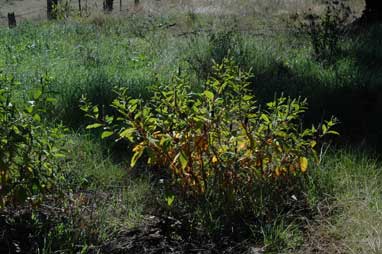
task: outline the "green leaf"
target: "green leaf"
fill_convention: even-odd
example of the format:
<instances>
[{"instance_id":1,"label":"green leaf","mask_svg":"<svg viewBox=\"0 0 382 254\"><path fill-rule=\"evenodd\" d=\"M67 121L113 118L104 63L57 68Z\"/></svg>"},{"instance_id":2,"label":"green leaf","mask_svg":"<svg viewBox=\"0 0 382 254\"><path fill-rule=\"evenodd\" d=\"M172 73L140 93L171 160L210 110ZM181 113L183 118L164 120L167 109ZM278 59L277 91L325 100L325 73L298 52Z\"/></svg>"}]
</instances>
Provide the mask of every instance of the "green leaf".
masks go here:
<instances>
[{"instance_id":1,"label":"green leaf","mask_svg":"<svg viewBox=\"0 0 382 254\"><path fill-rule=\"evenodd\" d=\"M129 128L127 129L126 129L119 134L120 137L123 138L127 139L131 142L134 142L134 137L133 133L134 134L136 130L135 128Z\"/></svg>"},{"instance_id":2,"label":"green leaf","mask_svg":"<svg viewBox=\"0 0 382 254\"><path fill-rule=\"evenodd\" d=\"M93 129L98 128L103 126L103 124L98 123L94 123L96 124L93 124L86 126L86 129Z\"/></svg>"},{"instance_id":3,"label":"green leaf","mask_svg":"<svg viewBox=\"0 0 382 254\"><path fill-rule=\"evenodd\" d=\"M322 124L322 128L323 134L326 134L327 130L327 128L325 124Z\"/></svg>"},{"instance_id":4,"label":"green leaf","mask_svg":"<svg viewBox=\"0 0 382 254\"><path fill-rule=\"evenodd\" d=\"M28 113L32 113L33 111L33 107L34 109L33 105L31 105L25 108Z\"/></svg>"},{"instance_id":5,"label":"green leaf","mask_svg":"<svg viewBox=\"0 0 382 254\"><path fill-rule=\"evenodd\" d=\"M34 91L33 96L34 99L37 100L41 97L42 93L42 90L40 89L38 89Z\"/></svg>"},{"instance_id":6,"label":"green leaf","mask_svg":"<svg viewBox=\"0 0 382 254\"><path fill-rule=\"evenodd\" d=\"M185 156L184 152L180 152L179 159L179 161L183 170L187 167L188 163L188 161L186 155Z\"/></svg>"},{"instance_id":7,"label":"green leaf","mask_svg":"<svg viewBox=\"0 0 382 254\"><path fill-rule=\"evenodd\" d=\"M88 112L89 110L89 105L83 105L79 107L81 108L80 109L85 112Z\"/></svg>"},{"instance_id":8,"label":"green leaf","mask_svg":"<svg viewBox=\"0 0 382 254\"><path fill-rule=\"evenodd\" d=\"M208 99L212 101L214 99L214 95L211 91L207 90L206 89L203 93Z\"/></svg>"},{"instance_id":9,"label":"green leaf","mask_svg":"<svg viewBox=\"0 0 382 254\"><path fill-rule=\"evenodd\" d=\"M340 135L339 132L331 130L326 132L328 133L326 134Z\"/></svg>"},{"instance_id":10,"label":"green leaf","mask_svg":"<svg viewBox=\"0 0 382 254\"><path fill-rule=\"evenodd\" d=\"M163 136L160 141L159 144L165 153L166 152L167 152L170 147L172 140L172 139L166 136Z\"/></svg>"},{"instance_id":11,"label":"green leaf","mask_svg":"<svg viewBox=\"0 0 382 254\"><path fill-rule=\"evenodd\" d=\"M52 103L53 104L57 102L57 99L56 98L48 97L47 99L46 97L46 102Z\"/></svg>"},{"instance_id":12,"label":"green leaf","mask_svg":"<svg viewBox=\"0 0 382 254\"><path fill-rule=\"evenodd\" d=\"M250 95L246 95L242 98L244 101L248 101L253 99L254 97Z\"/></svg>"},{"instance_id":13,"label":"green leaf","mask_svg":"<svg viewBox=\"0 0 382 254\"><path fill-rule=\"evenodd\" d=\"M131 112L131 113L135 111L136 110L138 105L137 104L133 104L133 105L129 107L129 112Z\"/></svg>"},{"instance_id":14,"label":"green leaf","mask_svg":"<svg viewBox=\"0 0 382 254\"><path fill-rule=\"evenodd\" d=\"M114 121L114 117L112 116L107 116L106 115L105 120L108 124L110 124Z\"/></svg>"},{"instance_id":15,"label":"green leaf","mask_svg":"<svg viewBox=\"0 0 382 254\"><path fill-rule=\"evenodd\" d=\"M175 199L175 196L173 195L169 196L166 196L165 199L167 203L168 206L171 207Z\"/></svg>"},{"instance_id":16,"label":"green leaf","mask_svg":"<svg viewBox=\"0 0 382 254\"><path fill-rule=\"evenodd\" d=\"M112 134L113 136L113 132L111 131L104 131L101 135L101 139L104 139L111 136Z\"/></svg>"},{"instance_id":17,"label":"green leaf","mask_svg":"<svg viewBox=\"0 0 382 254\"><path fill-rule=\"evenodd\" d=\"M41 120L41 119L40 115L36 114L33 116L33 118L36 122L40 122Z\"/></svg>"},{"instance_id":18,"label":"green leaf","mask_svg":"<svg viewBox=\"0 0 382 254\"><path fill-rule=\"evenodd\" d=\"M259 117L267 123L271 122L270 121L269 117L267 116L269 115L263 114Z\"/></svg>"},{"instance_id":19,"label":"green leaf","mask_svg":"<svg viewBox=\"0 0 382 254\"><path fill-rule=\"evenodd\" d=\"M54 157L57 158L65 158L66 157L65 154L59 153L54 154Z\"/></svg>"}]
</instances>

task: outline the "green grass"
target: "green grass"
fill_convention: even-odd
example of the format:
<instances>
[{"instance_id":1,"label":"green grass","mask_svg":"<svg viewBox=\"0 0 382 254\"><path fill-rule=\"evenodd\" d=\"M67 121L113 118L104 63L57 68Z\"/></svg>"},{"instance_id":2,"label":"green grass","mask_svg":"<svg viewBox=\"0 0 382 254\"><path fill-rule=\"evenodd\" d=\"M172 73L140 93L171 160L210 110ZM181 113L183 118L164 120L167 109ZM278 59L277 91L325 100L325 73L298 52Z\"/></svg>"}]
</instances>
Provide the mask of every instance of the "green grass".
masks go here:
<instances>
[{"instance_id":1,"label":"green grass","mask_svg":"<svg viewBox=\"0 0 382 254\"><path fill-rule=\"evenodd\" d=\"M123 163L116 163L111 157L104 144L98 143L85 135L72 134L66 137L67 142L64 148L67 152L66 158L58 161L60 170L57 174L55 189L44 196L37 209L27 205L18 207L16 212L12 206L0 211L1 236L0 241L1 251L9 247L8 251L15 252L19 249L24 252L33 253L75 253L79 252L86 253L90 251L100 251L102 247L120 234L140 225L155 201L150 183L150 176L142 174L135 176L127 171Z\"/></svg>"},{"instance_id":2,"label":"green grass","mask_svg":"<svg viewBox=\"0 0 382 254\"><path fill-rule=\"evenodd\" d=\"M130 88L132 94L136 96L140 95L144 96L147 92L147 86L153 84L155 79L153 68L153 54L150 43L141 38L133 37L125 33L118 35L112 31L104 31L94 25L84 25L74 22L69 24L42 24L38 26L31 24L24 24L16 30L1 29L2 39L0 53L5 56L0 64L2 70L13 75L25 85L25 89L29 89L34 86L41 75L47 72L53 79L52 90L58 94L59 100L57 111L59 118L71 126L77 127L82 116L78 107L81 94L85 94L95 102L102 104L109 104L113 97L113 88L122 86Z\"/></svg>"},{"instance_id":3,"label":"green grass","mask_svg":"<svg viewBox=\"0 0 382 254\"><path fill-rule=\"evenodd\" d=\"M343 237L344 246L348 248L354 253L381 253L382 249L381 241L382 239L382 222L381 197L382 193L381 182L382 184L381 164L365 155L354 155L354 153L350 153L340 154L336 155L340 158L333 163L329 159L328 163L333 170L338 171L338 177L336 182L338 183L336 199L338 205L342 211L338 216L335 226L334 232Z\"/></svg>"},{"instance_id":4,"label":"green grass","mask_svg":"<svg viewBox=\"0 0 382 254\"><path fill-rule=\"evenodd\" d=\"M343 124L340 129L344 137L359 140L361 136L377 147L381 136L379 132L381 122L372 116L379 113L382 74L381 67L382 52L380 48L380 27L375 27L358 36L352 34L340 41L340 52L334 64L326 65L314 59L309 38L303 35L295 35L293 31L272 32L264 34L256 34L255 25L247 31L240 31L241 21L232 17L214 20L210 23L206 17L195 15L200 19L199 24L183 29L181 24L167 29L165 24L172 24L176 18L171 16L151 17L133 15L127 18L108 18L103 16L97 20L94 17L84 21L69 20L64 22L35 24L25 23L14 29L0 29L0 54L5 55L0 60L0 70L13 75L28 89L36 86L41 75L48 73L53 79L51 87L60 99L54 113L57 119L76 129L85 125L83 114L78 107L78 103L83 93L94 103L107 105L114 99L114 87L128 87L132 96L150 97L149 86L168 82L178 71L191 77L199 85L209 74L212 63L211 59L220 60L229 54L243 69L251 69L253 74L253 88L259 102L265 102L282 93L294 97L300 96L308 98L310 105L306 118L307 122L318 122L324 116L336 115ZM198 33L182 35L186 30L193 27Z\"/></svg>"},{"instance_id":5,"label":"green grass","mask_svg":"<svg viewBox=\"0 0 382 254\"><path fill-rule=\"evenodd\" d=\"M141 224L147 211L151 209L152 189L149 180L149 176L134 176L128 172L124 165L114 162L102 144L94 142L89 136L74 134L68 137L66 148L69 152L62 165L63 177L58 184L64 197L57 201L48 201L42 204L42 210L51 216L44 219L37 211L34 221L32 230L41 230L40 234L32 233L39 245L38 253L50 253L60 251L67 253L78 251L86 252L91 250L100 251L103 245L111 241L120 233L125 232ZM53 207L62 211L61 213L53 212L48 207Z\"/></svg>"},{"instance_id":6,"label":"green grass","mask_svg":"<svg viewBox=\"0 0 382 254\"><path fill-rule=\"evenodd\" d=\"M62 206L69 208L65 224L59 219L53 223L52 233L43 236L41 253L48 253L61 248L87 250L91 244L96 245L112 239L116 233L140 224L145 213L154 202L164 203L163 195L153 194L149 176L135 176L128 169L126 161L115 158L109 143L95 141L94 136L84 134L82 128L87 122L79 108L80 97L84 93L93 103L107 105L115 98L114 87L128 87L132 96L150 97L150 85L169 82L176 72L188 76L197 87L210 73L213 58L218 61L227 56L231 57L244 69L251 69L253 74L252 83L257 100L265 102L282 93L295 97L308 97L310 110L305 116L305 122L317 122L334 114L343 123L339 126L343 142L362 141L368 145L379 147L382 139L380 115L382 107L382 67L381 27L376 26L358 35L350 34L340 42L341 50L334 64L325 64L314 59L309 37L290 31L257 31L258 26L266 23L266 19L260 22L250 15L240 20L228 15L219 16L199 13L191 6L184 16L180 12L160 14L153 16L132 15L124 18L107 17L103 15L94 15L84 20L73 19L54 23L22 23L15 29L0 28L0 71L15 76L23 85L20 95L38 85L41 76L47 73L52 77L51 90L59 99L51 119L65 124L75 130L80 129L79 133L68 135L68 157L60 164L66 179L60 183L63 190L73 194L65 196ZM311 225L287 218L280 218L273 223L255 229L253 242L266 247L269 253L287 252L296 253L302 243L301 254L321 248L326 253L344 252L349 253L382 253L381 162L362 152L336 150L325 157L322 165L312 172L306 195L316 217L316 223L310 218L306 218ZM128 158L130 153L119 147L118 157ZM166 28L166 25L175 23L174 27ZM89 225L78 230L79 225ZM249 9L240 8L247 14ZM211 227L220 226L211 222ZM37 224L45 222L37 220Z\"/></svg>"},{"instance_id":7,"label":"green grass","mask_svg":"<svg viewBox=\"0 0 382 254\"><path fill-rule=\"evenodd\" d=\"M382 168L380 162L367 153L354 150L336 150L325 158L322 165L317 169L320 176L320 185L322 193L328 197L318 204L319 211L317 221L309 227L307 240L300 253L309 253L315 249L321 249L323 253L381 253L382 249L382 233L381 229L382 223L381 197L382 193Z\"/></svg>"}]
</instances>

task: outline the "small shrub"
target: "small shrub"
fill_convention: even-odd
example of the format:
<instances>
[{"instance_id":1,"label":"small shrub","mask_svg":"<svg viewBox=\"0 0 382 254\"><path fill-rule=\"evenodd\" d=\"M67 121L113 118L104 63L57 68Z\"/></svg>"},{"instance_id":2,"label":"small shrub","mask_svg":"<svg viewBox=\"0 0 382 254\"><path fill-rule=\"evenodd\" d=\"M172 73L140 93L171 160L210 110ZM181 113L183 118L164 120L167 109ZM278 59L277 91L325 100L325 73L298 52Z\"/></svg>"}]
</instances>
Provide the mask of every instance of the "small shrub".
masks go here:
<instances>
[{"instance_id":1,"label":"small shrub","mask_svg":"<svg viewBox=\"0 0 382 254\"><path fill-rule=\"evenodd\" d=\"M113 102L113 106L119 113L115 116L107 116L103 119L99 119L99 108L86 102L81 108L97 121L87 128L103 128L102 139L114 135L117 140L126 139L134 144L131 166L133 167L146 151L147 163L163 170L168 170L172 177L174 190L180 200L184 200L190 204L198 204L207 208L202 212L207 224L219 224L224 230L235 226L235 219L241 218L243 214L259 218L269 219L290 205L290 197L294 190L299 199L302 191L298 182L299 177L305 174L312 158L316 157L314 148L321 137L334 132L330 128L336 123L333 119L322 124L322 128L300 129L300 118L306 107L306 100L294 100L282 97L268 103L264 110L258 107L249 89L249 73L241 72L230 60L224 60L222 64L214 64L214 73L205 84L203 91L195 92L190 84L179 77L174 84L158 87L152 99L146 102L128 97L126 90L121 91L118 98ZM212 232L218 230L213 226Z\"/></svg>"},{"instance_id":2,"label":"small shrub","mask_svg":"<svg viewBox=\"0 0 382 254\"><path fill-rule=\"evenodd\" d=\"M349 22L351 17L351 9L342 1L331 1L327 1L327 6L323 16L319 16L312 14L308 14L306 17L306 22L301 24L301 28L308 33L313 49L313 54L316 60L332 64L339 55L341 50L340 43L346 32L346 26Z\"/></svg>"},{"instance_id":3,"label":"small shrub","mask_svg":"<svg viewBox=\"0 0 382 254\"><path fill-rule=\"evenodd\" d=\"M0 74L0 152L1 156L0 163L0 208L9 205L13 205L24 202L29 199L33 201L38 201L39 195L53 188L57 174L57 168L55 162L56 158L63 156L60 146L60 142L63 136L63 128L59 126L54 128L47 125L43 122L41 116L45 114L47 106L55 101L49 97L46 91L49 79L42 79L42 86L34 90L32 95L33 99L27 103L23 104L17 102L14 94L18 84L14 79L3 74Z\"/></svg>"},{"instance_id":4,"label":"small shrub","mask_svg":"<svg viewBox=\"0 0 382 254\"><path fill-rule=\"evenodd\" d=\"M69 18L70 17L75 15L75 11L72 7L71 4L71 0L62 0L64 1L59 1L57 5L54 6L53 11L55 17L60 20L64 20Z\"/></svg>"}]
</instances>

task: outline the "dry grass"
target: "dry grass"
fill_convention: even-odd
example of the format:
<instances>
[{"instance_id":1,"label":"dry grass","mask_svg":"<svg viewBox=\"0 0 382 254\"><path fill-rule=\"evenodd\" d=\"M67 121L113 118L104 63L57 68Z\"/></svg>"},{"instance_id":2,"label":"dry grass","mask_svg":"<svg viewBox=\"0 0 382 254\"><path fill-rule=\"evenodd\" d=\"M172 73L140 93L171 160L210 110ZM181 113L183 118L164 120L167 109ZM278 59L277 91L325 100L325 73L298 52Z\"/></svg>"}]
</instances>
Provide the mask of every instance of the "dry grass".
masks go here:
<instances>
[{"instance_id":1,"label":"dry grass","mask_svg":"<svg viewBox=\"0 0 382 254\"><path fill-rule=\"evenodd\" d=\"M336 186L333 193L334 202L327 203L321 207L320 211L325 211L317 219L315 223L308 227L308 240L300 252L301 253L326 253L375 254L382 253L382 189L381 184L382 180L381 167L376 161L370 160L364 155L344 154L338 153L338 158L328 163L326 170L331 170L330 174L333 178Z\"/></svg>"},{"instance_id":2,"label":"dry grass","mask_svg":"<svg viewBox=\"0 0 382 254\"><path fill-rule=\"evenodd\" d=\"M122 8L119 1L115 0L113 16L128 16L136 12L157 16L184 16L190 13L198 15L219 16L235 16L241 19L256 19L268 21L272 20L279 22L278 17L287 17L292 14L299 13L306 11L321 12L324 7L323 1L319 0L211 0L207 1L195 0L167 0L155 1L141 0L140 6L134 6L133 1L129 0L122 0ZM0 24L5 25L7 21L6 16L8 12L15 12L17 16L18 21L27 20L42 20L46 19L46 1L42 0L0 0ZM102 11L102 0L82 0L82 6L88 10L88 13L98 13ZM356 15L360 14L364 5L363 0L347 0ZM73 8L77 10L79 3L75 0L71 0Z\"/></svg>"}]
</instances>

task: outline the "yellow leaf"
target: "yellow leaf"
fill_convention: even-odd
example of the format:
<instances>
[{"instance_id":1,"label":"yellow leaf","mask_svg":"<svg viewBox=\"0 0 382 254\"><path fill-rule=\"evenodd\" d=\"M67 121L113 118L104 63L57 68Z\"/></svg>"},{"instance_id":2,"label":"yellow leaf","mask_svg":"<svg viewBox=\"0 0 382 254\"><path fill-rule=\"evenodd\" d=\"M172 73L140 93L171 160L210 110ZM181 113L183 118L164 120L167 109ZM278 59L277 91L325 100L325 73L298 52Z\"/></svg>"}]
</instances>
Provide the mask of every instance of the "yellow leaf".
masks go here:
<instances>
[{"instance_id":1,"label":"yellow leaf","mask_svg":"<svg viewBox=\"0 0 382 254\"><path fill-rule=\"evenodd\" d=\"M245 150L246 148L246 143L244 142L242 142L238 144L238 151Z\"/></svg>"},{"instance_id":2,"label":"yellow leaf","mask_svg":"<svg viewBox=\"0 0 382 254\"><path fill-rule=\"evenodd\" d=\"M214 164L218 162L218 160L216 156L214 155L212 159L212 163Z\"/></svg>"},{"instance_id":3,"label":"yellow leaf","mask_svg":"<svg viewBox=\"0 0 382 254\"><path fill-rule=\"evenodd\" d=\"M299 161L300 165L301 172L304 172L302 173L306 172L306 171L308 167L308 159L305 157L300 157Z\"/></svg>"},{"instance_id":4,"label":"yellow leaf","mask_svg":"<svg viewBox=\"0 0 382 254\"><path fill-rule=\"evenodd\" d=\"M141 143L137 145L131 150L134 152L141 152L139 151L143 150L144 147L142 143Z\"/></svg>"}]
</instances>

